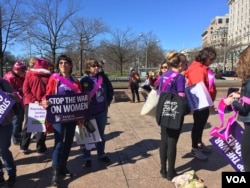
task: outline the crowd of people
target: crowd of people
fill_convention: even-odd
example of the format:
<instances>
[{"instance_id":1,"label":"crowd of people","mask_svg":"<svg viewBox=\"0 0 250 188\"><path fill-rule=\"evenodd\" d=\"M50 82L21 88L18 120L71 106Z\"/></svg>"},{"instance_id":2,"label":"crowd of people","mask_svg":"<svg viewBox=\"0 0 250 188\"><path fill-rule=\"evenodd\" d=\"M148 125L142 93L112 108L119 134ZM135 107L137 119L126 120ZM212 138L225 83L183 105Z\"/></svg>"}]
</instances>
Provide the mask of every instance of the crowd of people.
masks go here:
<instances>
[{"instance_id":1,"label":"crowd of people","mask_svg":"<svg viewBox=\"0 0 250 188\"><path fill-rule=\"evenodd\" d=\"M88 103L88 112L84 119L80 119L72 121L55 123L51 124L45 120L46 128L45 132L36 132L36 149L37 155L45 155L49 153L46 144L47 132L53 132L54 136L54 145L52 155L52 167L51 186L59 186L60 182L59 175L72 177L73 173L68 169L67 164L74 138L76 126L83 126L92 119L95 119L100 135L101 141L95 144L99 161L109 164L111 160L105 152L105 138L104 134L107 121L108 109L113 99L114 94L114 90L111 83L103 69L105 62L92 58L86 60L84 71L84 75L78 80L72 75L73 69L73 63L70 57L66 55L60 55L55 65L48 60L43 58L31 58L27 67L24 62L19 60L14 64L13 69L6 73L0 80L0 88L1 96L5 94L13 100L15 104L2 121L0 127L0 153L2 160L0 160L0 186L6 183L12 187L17 181L16 165L10 149L11 143L20 147L20 152L26 155L30 153L29 147L32 133L27 130L28 126L29 105L33 103L40 105L46 110L51 104L46 97L51 95L58 96L84 93L88 93L89 98ZM163 92L170 92L186 99L185 88L203 82L212 100L214 101L217 93L214 81L215 76L209 67L216 58L216 52L214 48L210 47L205 47L199 51L193 62L189 63L185 55L175 51L168 52L159 66L159 70L156 73L152 72L147 73L145 82L141 84L141 79L139 73L132 67L130 68L129 81L129 88L131 89L132 97L131 103L139 102L141 101L139 93L140 88L148 94L152 89L158 90L158 96ZM242 155L245 171L249 171L250 167L248 158L250 151L250 147L247 138L249 134L249 123L250 105L246 104L243 106L236 100L243 96L249 97L249 72L250 46L240 54L236 72L243 82L242 86L241 93L231 93L225 101L226 105L233 105L239 112L238 120L244 122L245 128L242 141ZM164 124L160 124L160 142L159 146L160 166L160 173L162 177L171 181L174 177L178 175L175 168L176 155L178 150L177 146L185 116L183 115L177 129L172 129ZM208 107L192 111L193 123L191 134L190 154L197 159L205 160L209 159L206 153L212 152L204 143L202 139L203 131L208 119L212 107ZM82 152L85 167L92 167L91 149L82 144L80 148ZM6 181L4 178L3 167L5 167L9 177ZM171 81L166 85L165 82L173 75L175 75Z\"/></svg>"},{"instance_id":2,"label":"crowd of people","mask_svg":"<svg viewBox=\"0 0 250 188\"><path fill-rule=\"evenodd\" d=\"M150 72L146 74L146 78L145 82L135 88L136 89L140 87L139 91L148 94L153 89L158 90L158 94L170 91L170 85L173 85L171 92L187 99L185 89L187 87L193 86L201 82L205 83L205 87L213 103L215 99L217 92L215 84L215 75L209 67L215 60L217 54L215 49L211 47L205 47L199 51L199 52L193 61L189 63L186 56L184 54L173 51L166 54L165 58L161 64L154 78ZM233 93L225 100L227 105L233 105L239 112L238 120L243 122L245 126L243 137L241 142L242 148L243 165L246 172L250 169L248 157L250 153L249 149L250 147L247 138L249 135L249 124L250 104L245 104L242 107L242 103L238 101L239 98L244 96L249 97L250 95L248 90L249 78L250 78L249 73L250 72L248 67L250 54L250 46L240 54L238 64L236 70L238 77L242 79L243 82L241 92ZM160 160L161 164L160 173L164 178L171 180L178 175L175 169L175 164L177 148L176 148L184 118L184 115L181 125L179 125L180 129L176 130L168 128L164 125L161 125L161 135L159 151L160 153ZM203 131L211 112L214 112L214 106L209 106L204 108L190 111L193 117L193 124L191 132L191 148L190 155L200 160L207 160L208 158L207 154L213 151L205 145L202 139ZM134 79L132 75L136 74L140 77L138 73L131 67L131 73L129 78L129 82L132 94L132 102L134 102L134 94L138 92L132 89L131 84ZM165 83L174 71L177 75L175 81L170 83L163 91L162 88ZM142 96L147 100L147 95Z\"/></svg>"},{"instance_id":3,"label":"crowd of people","mask_svg":"<svg viewBox=\"0 0 250 188\"><path fill-rule=\"evenodd\" d=\"M75 133L76 126L83 126L85 121L92 119L96 120L98 129L102 140L96 144L98 156L100 161L106 163L110 163L110 159L105 152L105 140L104 133L107 120L108 109L113 98L114 91L111 83L103 70L104 62L91 58L87 60L84 76L79 80L72 75L73 69L73 63L70 57L66 55L60 55L55 65L48 60L43 58L31 58L27 67L23 61L18 60L10 71L6 73L0 81L0 90L9 95L15 103L7 114L5 118L0 125L0 155L2 159L0 162L0 186L6 184L11 187L16 183L17 179L16 165L11 151L10 150L11 142L20 147L20 152L26 155L30 153L29 146L31 142L32 134L35 134L36 144L36 151L38 156L49 154L46 144L47 133L54 133L54 145L52 153L52 172L51 185L58 187L60 183L59 175L64 176L72 177L73 173L67 168L67 163L73 142ZM51 104L46 97L51 95L60 97L64 95L70 96L72 94L90 93L92 94L88 102L89 108L84 118L74 120L65 122L51 123L45 119L44 123L46 127L44 131L32 133L28 130L29 106L33 103L41 106L46 110ZM91 167L91 151L84 146L81 146L85 167ZM4 178L4 166L9 177L6 181Z\"/></svg>"}]
</instances>

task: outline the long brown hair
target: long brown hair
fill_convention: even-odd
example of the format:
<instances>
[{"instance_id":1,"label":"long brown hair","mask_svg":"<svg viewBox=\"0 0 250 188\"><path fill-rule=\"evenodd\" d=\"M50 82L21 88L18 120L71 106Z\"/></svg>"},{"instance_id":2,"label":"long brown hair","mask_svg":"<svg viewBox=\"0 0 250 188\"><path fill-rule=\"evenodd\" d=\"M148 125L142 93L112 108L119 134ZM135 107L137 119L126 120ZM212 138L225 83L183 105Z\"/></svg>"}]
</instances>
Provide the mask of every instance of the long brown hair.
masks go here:
<instances>
[{"instance_id":1,"label":"long brown hair","mask_svg":"<svg viewBox=\"0 0 250 188\"><path fill-rule=\"evenodd\" d=\"M250 76L250 46L247 47L247 48L242 51L238 58L238 62L236 66L236 73L239 78L243 80L242 81L244 84L246 81Z\"/></svg>"}]
</instances>

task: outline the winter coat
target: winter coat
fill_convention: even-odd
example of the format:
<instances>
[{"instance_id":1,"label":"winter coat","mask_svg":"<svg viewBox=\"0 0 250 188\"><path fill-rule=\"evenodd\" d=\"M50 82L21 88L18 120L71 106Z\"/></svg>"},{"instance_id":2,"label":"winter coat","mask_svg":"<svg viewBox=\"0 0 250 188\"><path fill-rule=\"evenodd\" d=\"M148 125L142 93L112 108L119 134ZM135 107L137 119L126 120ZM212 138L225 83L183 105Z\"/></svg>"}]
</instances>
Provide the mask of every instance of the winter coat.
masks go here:
<instances>
[{"instance_id":1,"label":"winter coat","mask_svg":"<svg viewBox=\"0 0 250 188\"><path fill-rule=\"evenodd\" d=\"M212 85L212 87L209 87L209 80L208 75L209 67L199 62L195 61L194 60L185 72L185 75L188 81L187 83L189 87L196 84L202 81L203 81L213 101L215 100L217 92L215 84Z\"/></svg>"},{"instance_id":2,"label":"winter coat","mask_svg":"<svg viewBox=\"0 0 250 188\"><path fill-rule=\"evenodd\" d=\"M40 104L42 100L42 99L46 93L46 86L49 80L51 74L49 70L43 69L31 69L26 73L25 80L23 85L24 101L24 105L26 105L30 103L35 103L33 102L38 101Z\"/></svg>"}]
</instances>

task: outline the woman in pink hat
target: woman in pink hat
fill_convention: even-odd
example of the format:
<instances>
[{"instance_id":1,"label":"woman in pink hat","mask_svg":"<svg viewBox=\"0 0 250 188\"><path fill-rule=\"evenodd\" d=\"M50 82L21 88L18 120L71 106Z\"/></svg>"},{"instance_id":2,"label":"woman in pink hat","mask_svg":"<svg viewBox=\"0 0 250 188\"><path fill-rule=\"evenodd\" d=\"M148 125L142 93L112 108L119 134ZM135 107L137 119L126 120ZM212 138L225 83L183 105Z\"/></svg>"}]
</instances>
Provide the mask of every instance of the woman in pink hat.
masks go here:
<instances>
[{"instance_id":1,"label":"woman in pink hat","mask_svg":"<svg viewBox=\"0 0 250 188\"><path fill-rule=\"evenodd\" d=\"M27 128L28 112L29 104L32 103L41 104L42 99L46 92L46 86L50 77L51 73L48 69L50 65L50 63L48 60L36 58L35 63L33 68L32 68L27 72L25 80L23 85L24 101L24 108L25 114L23 123L23 127L21 135L20 152L27 154L29 153L28 147L29 147L31 137L31 133L27 132ZM37 153L40 155L45 154L45 153L47 149L45 142L46 138L46 133L44 132L38 132L36 135L36 145Z\"/></svg>"},{"instance_id":2,"label":"woman in pink hat","mask_svg":"<svg viewBox=\"0 0 250 188\"><path fill-rule=\"evenodd\" d=\"M13 128L13 133L12 138L13 142L15 145L19 145L20 143L22 127L22 125L24 117L23 99L23 93L22 89L25 77L25 75L27 68L23 61L19 60L14 64L14 65L12 70L11 70L4 75L4 79L8 81L16 92L18 92L18 94L21 99L21 103L19 104L18 105L19 111L18 109L18 114L13 117L13 122L12 120Z\"/></svg>"}]
</instances>

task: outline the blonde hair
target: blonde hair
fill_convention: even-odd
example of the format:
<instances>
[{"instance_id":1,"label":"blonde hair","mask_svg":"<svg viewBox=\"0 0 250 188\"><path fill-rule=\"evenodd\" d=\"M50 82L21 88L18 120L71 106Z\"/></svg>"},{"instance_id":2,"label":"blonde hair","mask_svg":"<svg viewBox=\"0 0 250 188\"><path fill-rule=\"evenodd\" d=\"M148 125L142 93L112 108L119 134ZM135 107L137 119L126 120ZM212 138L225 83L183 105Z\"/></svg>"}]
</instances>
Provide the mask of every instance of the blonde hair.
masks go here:
<instances>
[{"instance_id":1,"label":"blonde hair","mask_svg":"<svg viewBox=\"0 0 250 188\"><path fill-rule=\"evenodd\" d=\"M180 61L180 57L178 56L181 54L175 51L171 51L167 53L165 57L168 65L171 67L177 68L179 65Z\"/></svg>"},{"instance_id":2,"label":"blonde hair","mask_svg":"<svg viewBox=\"0 0 250 188\"><path fill-rule=\"evenodd\" d=\"M29 61L29 67L32 68L33 68L35 63L36 59L35 57L31 57Z\"/></svg>"}]
</instances>

